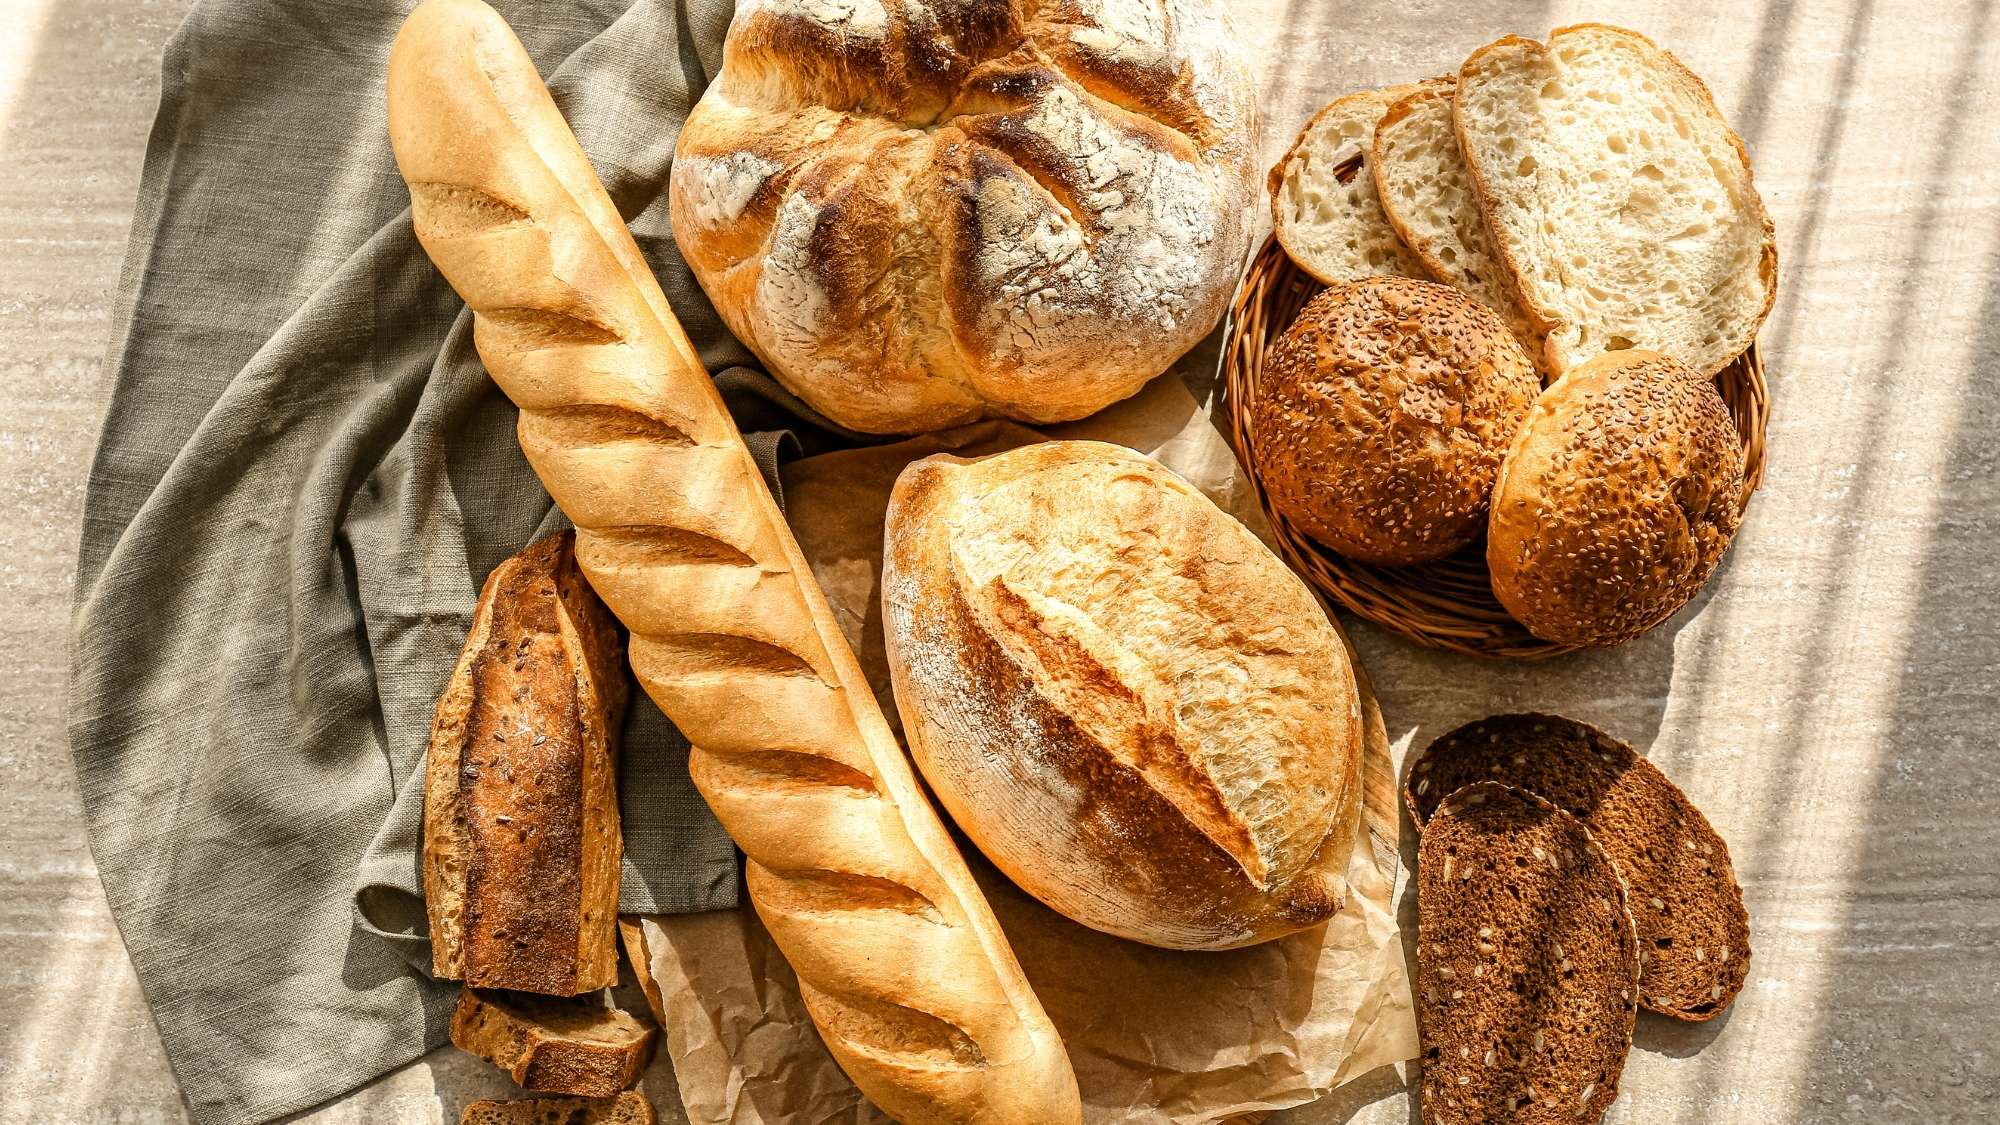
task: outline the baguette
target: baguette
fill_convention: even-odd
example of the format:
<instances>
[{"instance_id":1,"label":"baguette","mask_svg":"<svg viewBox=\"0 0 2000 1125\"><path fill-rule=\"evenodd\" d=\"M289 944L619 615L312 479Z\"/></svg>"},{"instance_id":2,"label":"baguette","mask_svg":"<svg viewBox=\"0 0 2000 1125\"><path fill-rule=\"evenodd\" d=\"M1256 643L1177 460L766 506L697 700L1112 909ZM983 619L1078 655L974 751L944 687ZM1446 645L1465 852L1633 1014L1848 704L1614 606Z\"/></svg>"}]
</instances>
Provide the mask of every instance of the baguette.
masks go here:
<instances>
[{"instance_id":1,"label":"baguette","mask_svg":"<svg viewBox=\"0 0 2000 1125\"><path fill-rule=\"evenodd\" d=\"M622 847L615 783L616 744L626 693L616 624L577 571L572 534L566 532L541 540L499 565L485 581L462 655L437 704L425 779L423 873L435 975L470 985L567 996L607 987L617 978L616 912Z\"/></svg>"},{"instance_id":2,"label":"baguette","mask_svg":"<svg viewBox=\"0 0 2000 1125\"><path fill-rule=\"evenodd\" d=\"M517 39L481 0L428 0L410 15L390 54L388 102L392 147L412 192L414 229L427 252L475 313L474 342L496 382L521 409L520 443L550 493L577 527L577 556L588 579L631 632L630 655L639 681L693 744L690 767L697 785L744 852L751 902L800 978L801 992L828 1048L868 1098L902 1122L1062 1123L1081 1120L1080 1100L1063 1048L949 836L927 802L754 463L634 242Z\"/></svg>"},{"instance_id":3,"label":"baguette","mask_svg":"<svg viewBox=\"0 0 2000 1125\"><path fill-rule=\"evenodd\" d=\"M488 992L463 989L449 1030L452 1044L505 1070L523 1089L598 1098L612 1097L633 1085L651 1057L658 1030L621 1010L603 1005L597 997L551 998L522 993Z\"/></svg>"}]
</instances>

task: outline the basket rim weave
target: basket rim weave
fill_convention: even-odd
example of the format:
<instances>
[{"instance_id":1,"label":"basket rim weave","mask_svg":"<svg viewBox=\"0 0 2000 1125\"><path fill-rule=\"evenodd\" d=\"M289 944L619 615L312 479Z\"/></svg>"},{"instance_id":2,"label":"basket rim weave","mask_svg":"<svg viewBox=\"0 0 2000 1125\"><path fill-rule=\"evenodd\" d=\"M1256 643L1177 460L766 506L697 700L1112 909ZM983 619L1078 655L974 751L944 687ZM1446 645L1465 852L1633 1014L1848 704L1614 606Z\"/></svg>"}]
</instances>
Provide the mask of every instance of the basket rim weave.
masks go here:
<instances>
[{"instance_id":1,"label":"basket rim weave","mask_svg":"<svg viewBox=\"0 0 2000 1125\"><path fill-rule=\"evenodd\" d=\"M1264 486L1255 455L1256 437L1249 410L1268 350L1308 300L1326 287L1296 265L1272 234L1252 258L1231 302L1222 353L1223 383L1232 441L1259 505L1270 524L1280 554L1320 596L1389 631L1421 645L1473 655L1539 661L1581 648L1534 637L1502 608L1491 591L1483 537L1444 560L1411 566L1380 567L1345 558L1313 540L1274 508ZM1745 508L1763 479L1770 399L1762 362L1755 344L1716 376L1717 386L1734 419L1745 450L1744 483L1738 510Z\"/></svg>"}]
</instances>

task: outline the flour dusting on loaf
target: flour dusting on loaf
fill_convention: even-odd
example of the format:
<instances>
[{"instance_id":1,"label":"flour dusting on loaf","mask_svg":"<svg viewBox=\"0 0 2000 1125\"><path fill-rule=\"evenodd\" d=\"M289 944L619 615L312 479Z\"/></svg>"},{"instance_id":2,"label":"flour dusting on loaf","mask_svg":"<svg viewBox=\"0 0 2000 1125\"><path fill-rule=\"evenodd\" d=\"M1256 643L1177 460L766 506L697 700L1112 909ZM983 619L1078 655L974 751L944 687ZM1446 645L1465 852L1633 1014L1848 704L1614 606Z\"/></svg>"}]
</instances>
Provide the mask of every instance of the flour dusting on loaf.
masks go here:
<instances>
[{"instance_id":1,"label":"flour dusting on loaf","mask_svg":"<svg viewBox=\"0 0 2000 1125\"><path fill-rule=\"evenodd\" d=\"M1305 587L1247 530L1156 462L1118 446L1053 441L974 462L934 456L904 471L891 502L883 573L885 629L897 698L912 751L939 799L994 862L1033 894L1078 921L1131 939L1178 948L1227 948L1263 940L1321 921L1340 906L1357 813L1360 718L1355 683L1343 644Z\"/></svg>"},{"instance_id":2,"label":"flour dusting on loaf","mask_svg":"<svg viewBox=\"0 0 2000 1125\"><path fill-rule=\"evenodd\" d=\"M996 415L1046 422L1081 417L1134 392L1202 338L1222 315L1246 243L1253 178L1255 91L1223 16L1209 0L1060 0L1025 6L909 0L893 5L827 0L754 0L740 7L725 46L725 66L681 131L671 189L674 231L685 256L726 322L786 386L841 424L873 432L918 432Z\"/></svg>"}]
</instances>

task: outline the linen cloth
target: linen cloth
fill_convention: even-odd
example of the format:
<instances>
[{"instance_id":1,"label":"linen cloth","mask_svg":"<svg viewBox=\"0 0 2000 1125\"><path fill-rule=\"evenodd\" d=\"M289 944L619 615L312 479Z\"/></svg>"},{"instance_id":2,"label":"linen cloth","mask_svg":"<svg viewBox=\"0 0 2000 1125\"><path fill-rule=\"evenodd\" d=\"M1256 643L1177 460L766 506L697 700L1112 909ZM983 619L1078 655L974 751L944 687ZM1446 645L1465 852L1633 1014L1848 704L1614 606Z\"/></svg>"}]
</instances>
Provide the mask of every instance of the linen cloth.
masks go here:
<instances>
[{"instance_id":1,"label":"linen cloth","mask_svg":"<svg viewBox=\"0 0 2000 1125\"><path fill-rule=\"evenodd\" d=\"M265 1121L343 1093L443 1042L455 989L425 979L417 858L422 757L434 701L458 654L483 577L511 552L564 525L517 448L514 410L486 376L470 345L470 317L417 245L387 141L383 93L388 48L412 0L201 0L169 44L109 349L116 385L89 481L71 643L69 733L92 846L112 909L193 1118L202 1125ZM673 248L663 190L680 121L718 65L731 6L724 0L496 0L539 66L712 372L750 358L722 327ZM738 898L736 853L686 779L686 744L640 691L634 691L620 769L626 851L621 908L667 913L728 907ZM724 384L746 419L786 418L795 402L740 368ZM769 473L777 442L754 442Z\"/></svg>"}]
</instances>

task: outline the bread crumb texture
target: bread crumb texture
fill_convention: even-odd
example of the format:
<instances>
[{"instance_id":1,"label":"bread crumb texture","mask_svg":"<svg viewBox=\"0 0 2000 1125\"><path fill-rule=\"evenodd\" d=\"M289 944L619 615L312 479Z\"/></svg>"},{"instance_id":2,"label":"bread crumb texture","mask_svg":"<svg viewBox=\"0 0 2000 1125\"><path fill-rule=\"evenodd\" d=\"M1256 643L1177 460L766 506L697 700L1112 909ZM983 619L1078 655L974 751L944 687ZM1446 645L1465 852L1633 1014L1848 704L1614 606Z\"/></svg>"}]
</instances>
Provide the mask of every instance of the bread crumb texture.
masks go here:
<instances>
[{"instance_id":1,"label":"bread crumb texture","mask_svg":"<svg viewBox=\"0 0 2000 1125\"><path fill-rule=\"evenodd\" d=\"M1269 174L1273 231L1291 259L1323 284L1371 276L1427 277L1423 261L1406 246L1385 212L1368 166L1377 123L1392 104L1426 87L1415 83L1354 92L1333 101L1309 120L1294 143Z\"/></svg>"},{"instance_id":2,"label":"bread crumb texture","mask_svg":"<svg viewBox=\"0 0 2000 1125\"><path fill-rule=\"evenodd\" d=\"M934 429L994 414L1041 422L1081 417L1130 394L1196 343L1219 319L1239 269L1254 182L1255 88L1221 12L1205 0L1136 5L1108 0L972 5L922 0L886 6L873 0L755 0L739 8L725 46L725 65L681 131L670 191L675 235L689 263L729 325L788 387L840 423L878 433Z\"/></svg>"},{"instance_id":3,"label":"bread crumb texture","mask_svg":"<svg viewBox=\"0 0 2000 1125\"><path fill-rule=\"evenodd\" d=\"M1422 838L1418 866L1419 922L1416 981L1421 1053L1421 1113L1426 1125L1597 1122L1614 1099L1635 1024L1638 952L1623 887L1612 863L1578 819L1533 795L1491 781L1460 788L1438 808Z\"/></svg>"},{"instance_id":4,"label":"bread crumb texture","mask_svg":"<svg viewBox=\"0 0 2000 1125\"><path fill-rule=\"evenodd\" d=\"M1484 528L1488 502L1504 453L1534 404L1540 384L1527 355L1495 313L1464 293L1433 282L1384 277L1334 284L1310 302L1273 348L1251 405L1255 458L1268 495L1279 512L1316 540L1352 558L1379 564L1407 564L1440 558L1473 541Z\"/></svg>"},{"instance_id":5,"label":"bread crumb texture","mask_svg":"<svg viewBox=\"0 0 2000 1125\"><path fill-rule=\"evenodd\" d=\"M1739 524L1745 456L1732 417L1712 382L1676 360L1653 353L1627 351L1603 356L1574 371L1543 392L1509 451L1493 496L1487 553L1493 591L1505 608L1536 636L1567 645L1613 645L1632 639L1664 621L1691 599L1714 571Z\"/></svg>"},{"instance_id":6,"label":"bread crumb texture","mask_svg":"<svg viewBox=\"0 0 2000 1125\"><path fill-rule=\"evenodd\" d=\"M1437 738L1415 762L1404 790L1414 822L1423 826L1447 794L1478 781L1498 780L1532 792L1579 818L1611 858L1627 886L1642 957L1641 1002L1646 1008L1681 1019L1704 1020L1721 1013L1742 989L1750 962L1748 915L1726 844L1677 786L1628 745L1587 724L1552 714L1509 714L1480 719Z\"/></svg>"},{"instance_id":7,"label":"bread crumb texture","mask_svg":"<svg viewBox=\"0 0 2000 1125\"><path fill-rule=\"evenodd\" d=\"M1746 149L1720 113L1704 83L1670 54L1636 33L1597 24L1558 29L1545 44L1511 36L1475 52L1462 66L1453 119L1491 231L1528 314L1547 332L1546 361L1558 377L1600 354L1635 348L1663 352L1712 377L1750 346L1776 295L1777 269L1774 229L1753 181Z\"/></svg>"}]
</instances>

